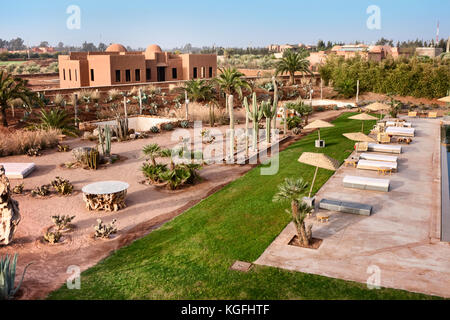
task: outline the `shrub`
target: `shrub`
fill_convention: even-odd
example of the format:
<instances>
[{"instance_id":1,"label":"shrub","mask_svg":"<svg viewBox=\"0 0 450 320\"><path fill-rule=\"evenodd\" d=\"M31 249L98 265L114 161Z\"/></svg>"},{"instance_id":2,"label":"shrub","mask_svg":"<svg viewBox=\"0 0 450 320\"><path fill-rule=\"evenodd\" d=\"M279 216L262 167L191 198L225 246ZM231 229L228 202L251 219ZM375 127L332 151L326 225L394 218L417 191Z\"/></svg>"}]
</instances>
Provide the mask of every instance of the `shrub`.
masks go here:
<instances>
[{"instance_id":1,"label":"shrub","mask_svg":"<svg viewBox=\"0 0 450 320\"><path fill-rule=\"evenodd\" d=\"M152 133L156 133L155 134L160 132L160 129L156 126L154 126L150 128L150 130Z\"/></svg>"},{"instance_id":2,"label":"shrub","mask_svg":"<svg viewBox=\"0 0 450 320\"><path fill-rule=\"evenodd\" d=\"M58 143L58 137L62 132L59 130L51 129L49 130L42 130L28 131L22 130L9 133L2 133L2 137L0 140L0 156L4 156L26 154L30 148L38 148L42 149L55 147Z\"/></svg>"},{"instance_id":3,"label":"shrub","mask_svg":"<svg viewBox=\"0 0 450 320\"><path fill-rule=\"evenodd\" d=\"M64 107L66 104L66 102L63 95L59 94L57 94L54 99L54 104L58 107Z\"/></svg>"},{"instance_id":4,"label":"shrub","mask_svg":"<svg viewBox=\"0 0 450 320\"><path fill-rule=\"evenodd\" d=\"M57 230L59 231L67 229L75 217L76 216L62 215L56 215L51 217L52 221L54 224Z\"/></svg>"},{"instance_id":5,"label":"shrub","mask_svg":"<svg viewBox=\"0 0 450 320\"><path fill-rule=\"evenodd\" d=\"M180 127L183 128L189 128L190 126L190 125L189 121L185 120L184 120L180 122Z\"/></svg>"},{"instance_id":6,"label":"shrub","mask_svg":"<svg viewBox=\"0 0 450 320\"><path fill-rule=\"evenodd\" d=\"M62 235L59 231L51 232L49 231L44 234L44 240L49 243L51 244L55 244L59 242L62 236Z\"/></svg>"},{"instance_id":7,"label":"shrub","mask_svg":"<svg viewBox=\"0 0 450 320\"><path fill-rule=\"evenodd\" d=\"M303 122L302 118L301 118L297 116L292 116L294 117L289 117L287 120L287 125L289 130L291 130L295 128L299 128L301 126Z\"/></svg>"},{"instance_id":8,"label":"shrub","mask_svg":"<svg viewBox=\"0 0 450 320\"><path fill-rule=\"evenodd\" d=\"M118 220L114 219L113 219L110 225L105 225L101 219L97 219L97 224L94 228L95 232L94 237L97 238L101 238L106 239L110 238L111 235L117 233L116 221Z\"/></svg>"},{"instance_id":9,"label":"shrub","mask_svg":"<svg viewBox=\"0 0 450 320\"><path fill-rule=\"evenodd\" d=\"M146 163L142 166L141 170L146 178L148 178L152 183L156 183L161 182L161 178L160 177L161 173L166 172L167 170L167 165L163 164L158 164L154 165L152 164Z\"/></svg>"},{"instance_id":10,"label":"shrub","mask_svg":"<svg viewBox=\"0 0 450 320\"><path fill-rule=\"evenodd\" d=\"M52 181L51 184L55 190L57 192L61 195L70 195L73 191L73 185L68 181L70 180L66 180L59 177L56 177L55 180Z\"/></svg>"},{"instance_id":11,"label":"shrub","mask_svg":"<svg viewBox=\"0 0 450 320\"><path fill-rule=\"evenodd\" d=\"M167 123L162 125L161 124L161 128L166 131L170 131L174 130L174 128L173 124L169 123Z\"/></svg>"},{"instance_id":12,"label":"shrub","mask_svg":"<svg viewBox=\"0 0 450 320\"><path fill-rule=\"evenodd\" d=\"M37 147L32 147L27 150L26 155L30 157L36 157L41 156L40 150L41 151L40 147L36 146Z\"/></svg>"},{"instance_id":13,"label":"shrub","mask_svg":"<svg viewBox=\"0 0 450 320\"><path fill-rule=\"evenodd\" d=\"M32 190L31 193L33 196L37 196L44 197L49 195L50 194L50 190L48 186L46 185L42 185L44 186L39 186Z\"/></svg>"}]
</instances>

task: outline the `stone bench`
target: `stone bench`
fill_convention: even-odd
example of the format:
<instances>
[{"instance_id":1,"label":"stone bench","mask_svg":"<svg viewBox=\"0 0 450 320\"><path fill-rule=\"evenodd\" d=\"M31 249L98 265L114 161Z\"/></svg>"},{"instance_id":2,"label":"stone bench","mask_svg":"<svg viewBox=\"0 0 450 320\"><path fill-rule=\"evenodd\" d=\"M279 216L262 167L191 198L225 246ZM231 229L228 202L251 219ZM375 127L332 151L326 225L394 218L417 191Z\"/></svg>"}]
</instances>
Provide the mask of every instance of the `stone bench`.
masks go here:
<instances>
[{"instance_id":1,"label":"stone bench","mask_svg":"<svg viewBox=\"0 0 450 320\"><path fill-rule=\"evenodd\" d=\"M372 211L372 206L364 204L357 203L345 201L326 199L322 199L319 204L319 208L332 211L355 214L361 215L370 216Z\"/></svg>"},{"instance_id":2,"label":"stone bench","mask_svg":"<svg viewBox=\"0 0 450 320\"><path fill-rule=\"evenodd\" d=\"M380 179L364 177L354 176L345 176L343 180L343 186L347 188L352 188L364 190L368 190L388 192L389 190L390 181L387 179Z\"/></svg>"}]
</instances>

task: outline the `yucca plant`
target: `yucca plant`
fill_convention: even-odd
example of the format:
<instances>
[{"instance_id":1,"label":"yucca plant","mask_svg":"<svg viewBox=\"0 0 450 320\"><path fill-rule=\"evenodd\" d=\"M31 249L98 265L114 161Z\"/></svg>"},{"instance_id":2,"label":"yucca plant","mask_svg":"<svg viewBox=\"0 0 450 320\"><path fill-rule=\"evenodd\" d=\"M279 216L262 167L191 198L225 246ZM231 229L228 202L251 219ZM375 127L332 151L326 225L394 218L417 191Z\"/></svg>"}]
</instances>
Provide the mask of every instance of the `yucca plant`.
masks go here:
<instances>
[{"instance_id":1,"label":"yucca plant","mask_svg":"<svg viewBox=\"0 0 450 320\"><path fill-rule=\"evenodd\" d=\"M22 284L27 268L32 264L30 263L26 266L23 272L21 279L16 287L14 287L15 283L16 272L16 268L18 255L16 253L13 259L8 255L2 256L0 259L0 300L5 300L12 299L17 292L20 288Z\"/></svg>"},{"instance_id":2,"label":"yucca plant","mask_svg":"<svg viewBox=\"0 0 450 320\"><path fill-rule=\"evenodd\" d=\"M46 130L53 129L57 129L61 130L63 134L74 136L77 136L76 132L76 128L72 125L73 121L65 110L57 108L49 111L42 109L40 113L40 117L41 127Z\"/></svg>"}]
</instances>

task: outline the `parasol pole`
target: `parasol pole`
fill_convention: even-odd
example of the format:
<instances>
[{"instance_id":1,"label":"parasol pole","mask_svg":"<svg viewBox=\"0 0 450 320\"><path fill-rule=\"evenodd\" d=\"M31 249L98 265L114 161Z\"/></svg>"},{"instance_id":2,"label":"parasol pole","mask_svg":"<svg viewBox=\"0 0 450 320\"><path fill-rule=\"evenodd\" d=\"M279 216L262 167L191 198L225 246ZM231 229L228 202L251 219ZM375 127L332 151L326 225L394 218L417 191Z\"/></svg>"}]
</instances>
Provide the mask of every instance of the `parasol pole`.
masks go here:
<instances>
[{"instance_id":1,"label":"parasol pole","mask_svg":"<svg viewBox=\"0 0 450 320\"><path fill-rule=\"evenodd\" d=\"M311 198L311 196L313 188L317 174L318 170L318 168L320 167L316 166L315 174L314 175L310 190L309 195L308 197Z\"/></svg>"},{"instance_id":2,"label":"parasol pole","mask_svg":"<svg viewBox=\"0 0 450 320\"><path fill-rule=\"evenodd\" d=\"M318 139L320 142L320 128L318 128Z\"/></svg>"}]
</instances>

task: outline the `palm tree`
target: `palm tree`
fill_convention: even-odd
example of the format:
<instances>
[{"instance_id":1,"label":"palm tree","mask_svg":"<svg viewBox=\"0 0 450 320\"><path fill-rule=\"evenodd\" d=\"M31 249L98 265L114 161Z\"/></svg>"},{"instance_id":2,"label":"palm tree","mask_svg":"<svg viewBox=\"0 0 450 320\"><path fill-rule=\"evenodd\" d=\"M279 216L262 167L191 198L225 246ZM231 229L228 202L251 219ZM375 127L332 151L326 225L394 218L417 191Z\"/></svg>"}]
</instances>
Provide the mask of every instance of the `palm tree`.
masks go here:
<instances>
[{"instance_id":1,"label":"palm tree","mask_svg":"<svg viewBox=\"0 0 450 320\"><path fill-rule=\"evenodd\" d=\"M155 143L147 145L143 148L143 151L144 155L148 156L150 159L153 166L156 166L156 157L160 156L161 152L161 149L159 145Z\"/></svg>"},{"instance_id":2,"label":"palm tree","mask_svg":"<svg viewBox=\"0 0 450 320\"><path fill-rule=\"evenodd\" d=\"M277 62L276 67L276 75L288 73L290 77L290 83L293 85L295 82L295 77L294 79L295 72L310 73L312 72L309 70L310 62L306 58L310 55L305 49L299 52L295 52L291 50L285 51L281 60Z\"/></svg>"},{"instance_id":3,"label":"palm tree","mask_svg":"<svg viewBox=\"0 0 450 320\"><path fill-rule=\"evenodd\" d=\"M291 201L291 212L293 221L296 226L299 241L304 246L309 246L312 238L312 225L309 225L307 229L305 223L305 218L311 213L313 209L305 203L303 201L302 197L306 194L308 183L301 178L298 179L286 178L285 181L278 186L278 192L273 196L273 201L276 202Z\"/></svg>"},{"instance_id":4,"label":"palm tree","mask_svg":"<svg viewBox=\"0 0 450 320\"><path fill-rule=\"evenodd\" d=\"M53 109L49 111L42 109L40 113L41 128L46 130L53 129L59 129L64 134L77 137L76 128L72 124L73 120L65 110L57 108L58 109Z\"/></svg>"},{"instance_id":5,"label":"palm tree","mask_svg":"<svg viewBox=\"0 0 450 320\"><path fill-rule=\"evenodd\" d=\"M251 90L251 86L246 80L242 78L244 74L240 72L235 68L219 68L220 74L215 80L220 89L226 93L226 99L229 95L233 95L237 94L242 99L242 89L246 88L247 89ZM228 101L228 99L225 100Z\"/></svg>"},{"instance_id":6,"label":"palm tree","mask_svg":"<svg viewBox=\"0 0 450 320\"><path fill-rule=\"evenodd\" d=\"M8 123L6 117L6 110L9 102L15 99L21 99L25 105L30 106L33 102L37 100L36 94L30 90L26 87L27 81L20 78L15 78L11 75L3 71L0 71L0 109L2 117L2 121L3 127L7 127Z\"/></svg>"},{"instance_id":7,"label":"palm tree","mask_svg":"<svg viewBox=\"0 0 450 320\"><path fill-rule=\"evenodd\" d=\"M173 159L173 155L176 155L178 151L170 149L162 149L160 152L160 156L164 158L169 158L170 160L170 167L169 165L170 170L174 170L175 168L175 164Z\"/></svg>"},{"instance_id":8,"label":"palm tree","mask_svg":"<svg viewBox=\"0 0 450 320\"><path fill-rule=\"evenodd\" d=\"M199 80L193 79L186 82L183 88L183 90L187 92L188 99L197 102L202 102L209 101L215 99L216 94L213 86L208 82L204 80Z\"/></svg>"}]
</instances>

